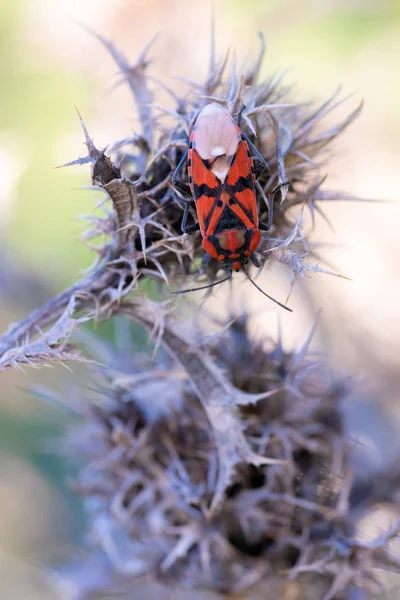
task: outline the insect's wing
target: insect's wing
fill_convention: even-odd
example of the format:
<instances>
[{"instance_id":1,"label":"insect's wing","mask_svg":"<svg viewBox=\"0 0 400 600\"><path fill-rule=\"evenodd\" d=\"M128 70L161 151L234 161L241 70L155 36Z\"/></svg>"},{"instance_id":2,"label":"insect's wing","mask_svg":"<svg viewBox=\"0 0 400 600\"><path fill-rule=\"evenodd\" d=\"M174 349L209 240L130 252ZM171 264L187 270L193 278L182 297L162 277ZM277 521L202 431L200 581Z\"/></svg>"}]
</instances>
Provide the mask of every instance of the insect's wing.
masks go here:
<instances>
[{"instance_id":1,"label":"insect's wing","mask_svg":"<svg viewBox=\"0 0 400 600\"><path fill-rule=\"evenodd\" d=\"M196 202L196 209L201 233L203 237L207 235L207 230L209 226L211 219L219 218L219 214L213 215L214 211L220 212L222 210L216 207L217 202L216 200L217 194L220 184L215 176L206 166L198 154L196 150L192 149L189 154L190 163L189 172L193 196Z\"/></svg>"},{"instance_id":2,"label":"insect's wing","mask_svg":"<svg viewBox=\"0 0 400 600\"><path fill-rule=\"evenodd\" d=\"M230 208L248 229L258 229L258 214L252 169L252 162L249 156L246 143L241 141L229 171L226 183L230 188L229 192L231 197L235 199L235 202L230 204Z\"/></svg>"},{"instance_id":3,"label":"insect's wing","mask_svg":"<svg viewBox=\"0 0 400 600\"><path fill-rule=\"evenodd\" d=\"M221 183L224 183L228 174L241 139L240 133L232 117L227 110L217 103L210 103L203 108L200 112L193 130L192 139L193 148L197 151L200 157L207 162L211 171Z\"/></svg>"}]
</instances>

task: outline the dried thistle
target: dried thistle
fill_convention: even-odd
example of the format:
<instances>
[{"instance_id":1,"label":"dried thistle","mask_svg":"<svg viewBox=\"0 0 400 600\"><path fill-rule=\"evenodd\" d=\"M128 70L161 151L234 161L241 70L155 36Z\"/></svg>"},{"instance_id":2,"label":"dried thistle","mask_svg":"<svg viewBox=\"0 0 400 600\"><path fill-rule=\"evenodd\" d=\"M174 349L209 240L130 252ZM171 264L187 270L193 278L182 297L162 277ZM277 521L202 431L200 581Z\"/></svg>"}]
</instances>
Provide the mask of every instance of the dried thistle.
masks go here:
<instances>
[{"instance_id":1,"label":"dried thistle","mask_svg":"<svg viewBox=\"0 0 400 600\"><path fill-rule=\"evenodd\" d=\"M257 342L249 337L246 314L218 334L207 338L185 322L169 316L163 323L162 344L169 354L159 353L153 361L133 354L120 355L102 370L103 400L94 404L81 402L82 426L72 429L66 443L67 453L76 452L87 464L74 489L83 496L90 517L92 540L107 555L115 571L113 580L96 587L98 595L122 585L125 597L132 598L131 583L146 576L165 585L212 590L233 595L260 588L264 594L299 579L299 589L309 589L307 598L341 598L349 589L376 588L373 567L399 569L400 561L388 551L388 540L399 532L399 522L377 539L367 543L356 536L356 522L359 517L359 502L353 503L358 482L352 471L342 413L342 404L351 401L354 383L350 380L337 380L328 370L323 357L310 354L309 349L315 326L298 352L285 352L279 339ZM140 321L150 330L156 318L157 305L147 300L139 308L127 300L121 304L121 313ZM79 598L88 598L81 587Z\"/></svg>"},{"instance_id":2,"label":"dried thistle","mask_svg":"<svg viewBox=\"0 0 400 600\"><path fill-rule=\"evenodd\" d=\"M65 449L84 455L87 465L75 487L86 500L94 540L108 558L108 573L98 577L95 562L69 597L84 599L109 590L121 581L129 585L145 574L155 581L228 593L243 593L259 584L265 589L297 579L311 583L320 598L354 598L373 581L373 566L400 567L385 547L398 526L371 544L362 543L355 536L356 511L350 500L358 480L351 468L341 409L351 390L351 381L337 381L327 368L323 357L311 357L308 351L314 328L298 352L286 352L280 342L257 343L249 337L245 313L217 336L206 338L190 319L176 319L174 303L160 284L161 302L152 302L142 295L132 296L142 278L150 277L175 288L196 272L203 253L200 237L179 234L185 198L171 185L171 177L185 150L187 135L200 108L210 101L220 102L236 118L242 111L243 127L268 164L257 184L261 220L267 219L271 194L278 185L280 196L272 229L260 244L261 264L273 259L289 266L293 274L303 276L307 270L340 275L304 261L312 254L301 226L302 212L306 206L314 219L321 202L350 197L322 188L329 144L358 116L361 106L335 127L324 127L324 117L342 103L338 92L325 102L298 104L279 76L258 82L265 42L254 65L238 74L235 65L227 76L228 56L219 65L212 52L209 73L204 84L190 82L182 98L169 89L176 106L168 110L155 104L158 83L147 75L149 43L134 66L108 41L96 34L115 60L132 93L139 114L141 130L102 149L96 148L80 115L88 155L66 165L91 164L92 185L110 201L100 200L104 217L88 216L89 228L82 236L87 245L100 235L105 243L93 248L97 255L94 266L80 281L17 324L0 339L0 370L13 366L83 359L67 343L74 327L83 321L120 315L137 321L152 333L160 350L153 361L140 359L137 354L115 358L101 370L109 391L101 404L82 403L83 424L70 435ZM220 265L211 263L199 273L213 281ZM361 502L366 511L375 497L370 489Z\"/></svg>"}]
</instances>

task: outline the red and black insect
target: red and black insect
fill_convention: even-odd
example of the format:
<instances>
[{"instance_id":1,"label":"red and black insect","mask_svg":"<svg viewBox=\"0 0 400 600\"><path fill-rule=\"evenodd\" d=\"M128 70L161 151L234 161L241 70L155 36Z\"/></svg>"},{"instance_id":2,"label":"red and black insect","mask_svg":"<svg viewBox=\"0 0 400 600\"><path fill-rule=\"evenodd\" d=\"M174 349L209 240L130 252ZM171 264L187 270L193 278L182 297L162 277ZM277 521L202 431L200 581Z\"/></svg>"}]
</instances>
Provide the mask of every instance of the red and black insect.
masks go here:
<instances>
[{"instance_id":1,"label":"red and black insect","mask_svg":"<svg viewBox=\"0 0 400 600\"><path fill-rule=\"evenodd\" d=\"M173 184L185 191L187 187L178 182L178 175L187 159L190 192L195 201L198 223L187 225L189 202L185 203L184 213L181 226L183 233L191 233L200 230L203 239L201 244L206 252L203 263L213 258L221 262L228 270L229 276L206 287L211 287L229 279L233 272L243 270L250 281L263 293L286 309L290 310L263 292L249 276L245 268L250 259L255 266L261 266L254 254L261 240L260 230L268 231L272 223L272 209L274 197L270 198L268 225L259 221L255 186L255 182L265 167L264 160L258 151L241 130L227 110L217 103L210 103L201 110L192 129L188 148L177 167L172 178ZM258 163L255 168L254 160Z\"/></svg>"}]
</instances>

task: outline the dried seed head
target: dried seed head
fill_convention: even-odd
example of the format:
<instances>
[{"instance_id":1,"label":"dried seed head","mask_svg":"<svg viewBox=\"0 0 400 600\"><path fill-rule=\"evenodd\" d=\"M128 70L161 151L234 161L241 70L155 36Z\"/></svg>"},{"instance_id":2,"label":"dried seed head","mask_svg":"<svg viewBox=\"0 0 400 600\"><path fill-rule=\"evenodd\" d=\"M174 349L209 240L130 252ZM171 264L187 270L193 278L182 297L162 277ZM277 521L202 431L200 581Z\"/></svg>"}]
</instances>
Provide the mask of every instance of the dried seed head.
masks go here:
<instances>
[{"instance_id":1,"label":"dried seed head","mask_svg":"<svg viewBox=\"0 0 400 600\"><path fill-rule=\"evenodd\" d=\"M92 527L92 537L108 556L118 574L132 579L151 572L152 580L192 588L208 588L218 592L240 593L257 584L288 579L305 574L326 573L325 586L326 598L332 598L331 590L341 591L354 582L367 583L370 565L375 564L374 550L354 539L354 520L348 500L352 479L340 405L349 399L352 382L335 380L320 357L307 355L311 335L299 351L287 353L279 342L256 343L249 337L246 314L218 336L203 341L198 331L189 330L187 324L166 318L163 326L162 343L172 358L161 352L152 363L126 357L101 370L107 389L105 402L90 409L80 431L73 430L67 450L78 452L87 464L75 488L85 499ZM152 319L150 303L134 315L148 326ZM228 425L243 435L243 445L224 431ZM122 304L121 313L133 315L132 304Z\"/></svg>"}]
</instances>

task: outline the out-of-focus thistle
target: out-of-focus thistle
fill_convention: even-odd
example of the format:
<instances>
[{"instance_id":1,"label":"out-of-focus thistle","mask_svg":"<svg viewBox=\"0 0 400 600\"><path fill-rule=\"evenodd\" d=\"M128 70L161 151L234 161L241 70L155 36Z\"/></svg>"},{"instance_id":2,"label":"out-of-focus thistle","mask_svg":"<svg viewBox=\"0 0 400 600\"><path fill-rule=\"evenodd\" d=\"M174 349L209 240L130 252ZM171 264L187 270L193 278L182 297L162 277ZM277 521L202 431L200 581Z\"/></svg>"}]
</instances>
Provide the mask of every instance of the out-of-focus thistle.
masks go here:
<instances>
[{"instance_id":1,"label":"out-of-focus thistle","mask_svg":"<svg viewBox=\"0 0 400 600\"><path fill-rule=\"evenodd\" d=\"M171 184L171 177L187 145L187 135L200 108L210 101L220 102L236 117L243 107L243 127L268 164L257 185L261 219L267 219L270 192L288 178L290 186L282 188L273 228L260 244L261 263L274 259L291 267L294 276L303 276L307 270L336 274L303 261L311 254L300 224L304 205L314 217L322 202L351 197L322 189L328 144L359 114L360 106L338 125L324 128L324 117L341 102L337 93L321 104L296 104L292 91L284 86L281 76L259 81L264 44L254 65L237 73L234 65L228 74L227 58L218 65L212 52L209 73L204 83L190 83L183 97L168 90L176 105L168 110L154 104L158 83L148 75L148 46L133 66L111 43L97 36L114 58L133 95L139 115L141 130L100 150L95 147L81 118L88 154L68 165L91 163L93 185L108 195L108 205L101 200L105 218L90 216L90 227L83 237L85 243L104 235L104 244L92 248L98 253L95 265L83 279L11 328L0 340L0 370L24 364L42 364L83 359L67 341L75 327L87 319L117 316L136 320L152 333L159 351L151 361L133 352L117 356L113 350L101 372L106 381L104 400L94 405L82 403L83 423L68 436L67 450L85 457L87 465L76 487L86 499L94 539L108 557L111 575L89 563L92 574L80 579L70 597L83 600L123 582L127 597L136 599L135 584L140 576L180 587L202 588L225 593L243 593L259 584L267 591L296 579L312 583L305 596L298 585L288 598L365 598L363 588L373 581L373 566L400 567L385 546L398 527L371 543L363 543L355 537L355 512L351 500L357 481L349 461L341 405L350 395L350 381L336 381L320 357L310 357L308 350L312 332L298 352L284 352L280 340L257 343L249 336L245 313L215 336L206 337L189 317L177 319L165 286L161 287L162 301L156 302L134 293L141 278L151 277L175 289L197 271L203 253L200 237L180 235L184 198ZM213 281L220 265L211 261L201 273ZM375 497L370 489L357 504L367 508Z\"/></svg>"},{"instance_id":2,"label":"out-of-focus thistle","mask_svg":"<svg viewBox=\"0 0 400 600\"><path fill-rule=\"evenodd\" d=\"M97 586L76 585L74 598L90 598L89 591L100 593L103 585L124 591L124 597L135 599L135 581L145 578L172 587L205 588L224 593L242 594L254 588L262 593L291 598L365 598L363 587L374 582L371 568L384 566L399 569L400 563L387 549L388 540L398 531L398 524L385 535L366 544L354 536L360 498L353 504L359 485L350 467L341 406L351 398L353 382L334 379L320 356L310 355L309 348L315 325L298 352L285 352L279 340L256 341L249 336L246 314L217 335L205 337L187 323L169 318L161 337L168 354L159 353L155 361L133 352L117 354L103 369L102 400L93 405L83 402L74 406L83 413L82 426L71 430L66 446L68 453L75 452L87 465L74 488L84 497L92 525L92 539L106 552L116 573L105 581L102 562ZM148 300L140 309L140 320L149 328L158 309ZM125 301L120 312L138 319L137 308Z\"/></svg>"}]
</instances>

